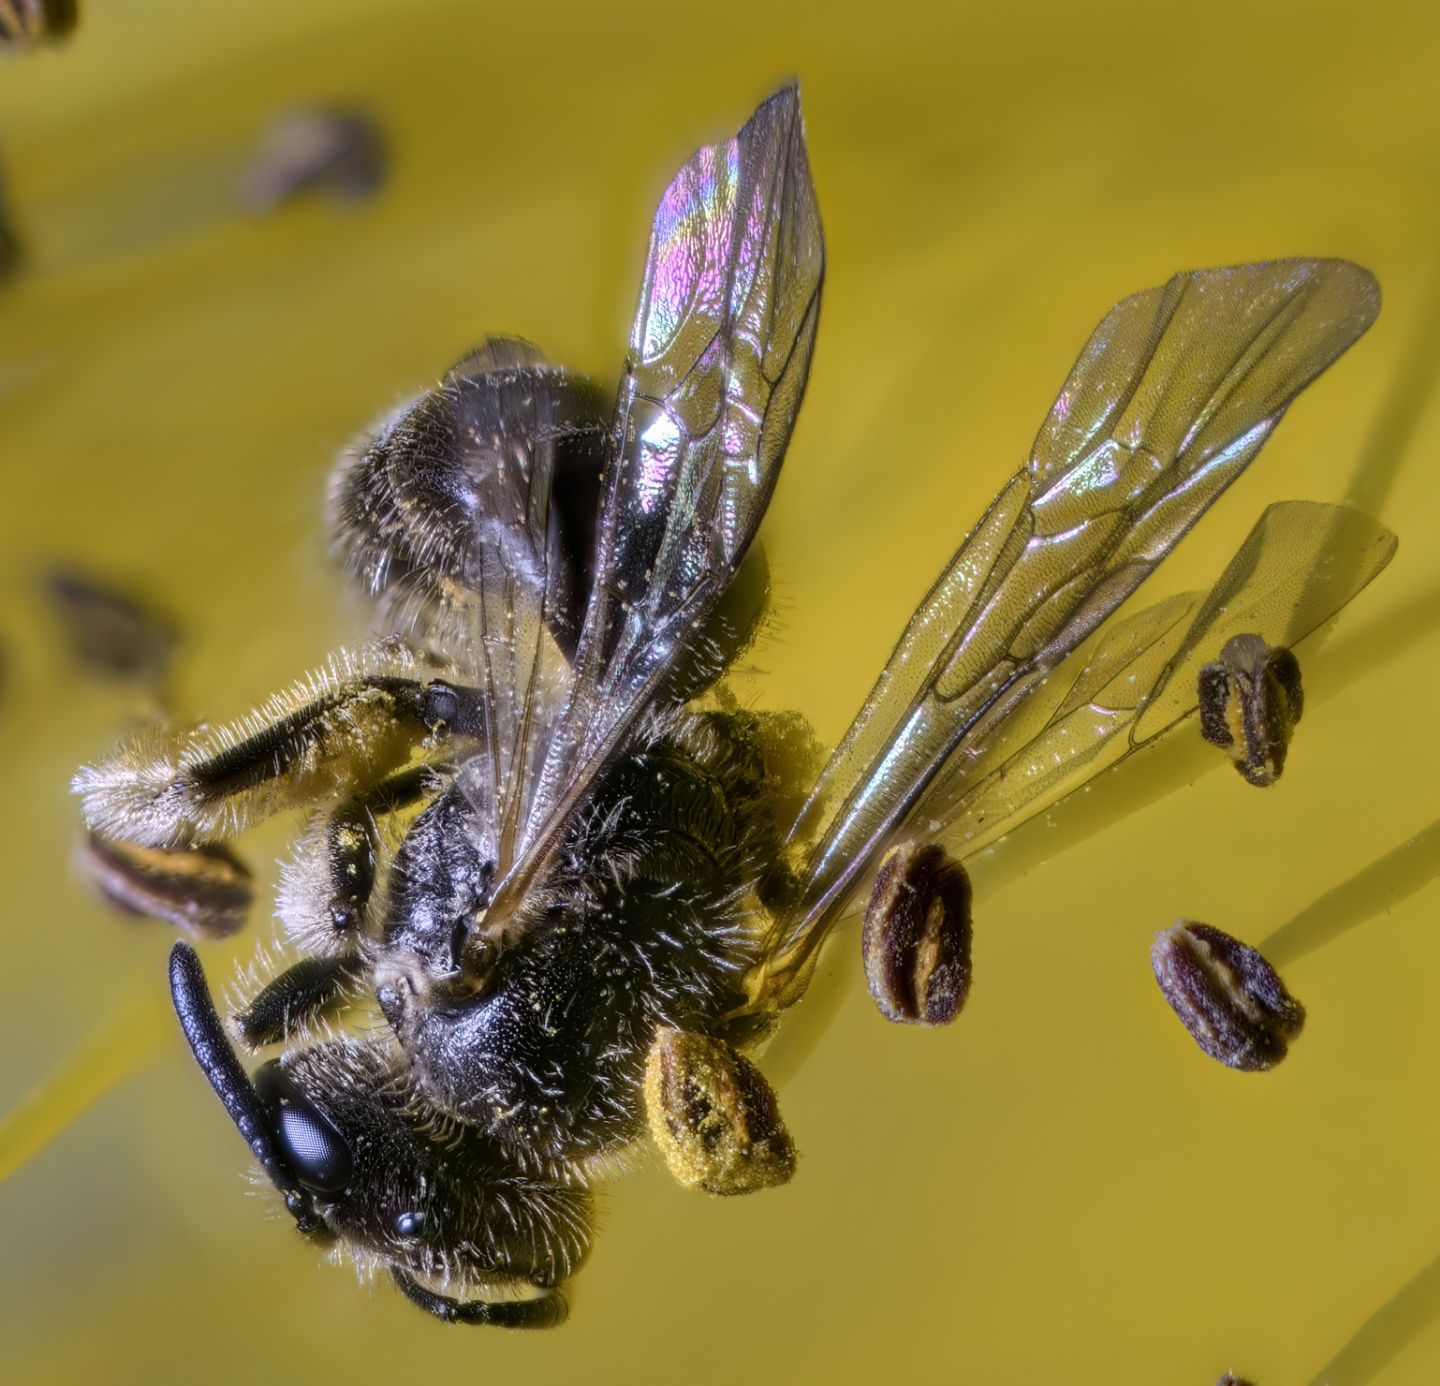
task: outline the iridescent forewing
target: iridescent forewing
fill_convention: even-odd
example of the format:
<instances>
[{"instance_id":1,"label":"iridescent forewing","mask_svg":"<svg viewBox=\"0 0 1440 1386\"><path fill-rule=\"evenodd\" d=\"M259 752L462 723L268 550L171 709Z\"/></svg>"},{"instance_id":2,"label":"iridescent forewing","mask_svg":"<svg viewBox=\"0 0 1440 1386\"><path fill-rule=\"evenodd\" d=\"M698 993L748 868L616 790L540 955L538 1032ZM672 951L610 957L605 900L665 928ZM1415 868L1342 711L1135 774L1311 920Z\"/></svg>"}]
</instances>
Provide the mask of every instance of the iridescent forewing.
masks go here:
<instances>
[{"instance_id":1,"label":"iridescent forewing","mask_svg":"<svg viewBox=\"0 0 1440 1386\"><path fill-rule=\"evenodd\" d=\"M1137 587L1259 450L1295 396L1365 331L1378 310L1378 290L1369 273L1343 261L1291 260L1190 273L1123 301L1105 317L1082 353L1036 440L1029 462L1002 491L917 610L849 733L833 754L791 838L806 854L802 891L782 927L790 939L813 932L838 909L950 760L968 745L985 745L1065 657Z\"/></svg>"},{"instance_id":2,"label":"iridescent forewing","mask_svg":"<svg viewBox=\"0 0 1440 1386\"><path fill-rule=\"evenodd\" d=\"M1198 670L1236 634L1255 633L1272 646L1292 647L1337 613L1389 563L1398 544L1395 535L1373 519L1351 508L1310 502L1286 502L1268 507L1210 592L1174 597L1109 626L1091 651L1077 654L984 746L969 747L946 768L920 801L914 821L918 831L945 843L958 857L972 854L1176 725L1196 711Z\"/></svg>"},{"instance_id":3,"label":"iridescent forewing","mask_svg":"<svg viewBox=\"0 0 1440 1386\"><path fill-rule=\"evenodd\" d=\"M798 91L791 86L767 100L733 140L700 150L679 172L657 209L629 357L617 404L613 463L607 470L591 597L582 627L568 702L550 732L543 770L525 814L520 859L500 888L515 894L554 847L569 813L616 751L714 609L749 548L770 497L804 390L819 308L824 246L805 146Z\"/></svg>"}]
</instances>

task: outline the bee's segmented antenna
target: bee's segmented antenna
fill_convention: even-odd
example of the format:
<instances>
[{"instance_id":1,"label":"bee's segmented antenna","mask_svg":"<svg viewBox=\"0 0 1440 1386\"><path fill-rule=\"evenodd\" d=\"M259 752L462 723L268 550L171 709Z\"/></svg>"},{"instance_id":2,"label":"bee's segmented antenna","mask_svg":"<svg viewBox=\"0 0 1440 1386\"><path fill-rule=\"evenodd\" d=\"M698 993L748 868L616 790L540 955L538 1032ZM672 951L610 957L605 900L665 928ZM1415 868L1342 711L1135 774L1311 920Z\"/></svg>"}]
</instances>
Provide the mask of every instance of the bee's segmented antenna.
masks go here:
<instances>
[{"instance_id":1,"label":"bee's segmented antenna","mask_svg":"<svg viewBox=\"0 0 1440 1386\"><path fill-rule=\"evenodd\" d=\"M318 1224L311 1197L281 1161L270 1134L259 1095L230 1044L212 1000L198 956L188 944L177 942L170 953L169 974L173 1003L183 1031L199 1066L263 1169L284 1197L285 1205L302 1233L314 1231Z\"/></svg>"}]
</instances>

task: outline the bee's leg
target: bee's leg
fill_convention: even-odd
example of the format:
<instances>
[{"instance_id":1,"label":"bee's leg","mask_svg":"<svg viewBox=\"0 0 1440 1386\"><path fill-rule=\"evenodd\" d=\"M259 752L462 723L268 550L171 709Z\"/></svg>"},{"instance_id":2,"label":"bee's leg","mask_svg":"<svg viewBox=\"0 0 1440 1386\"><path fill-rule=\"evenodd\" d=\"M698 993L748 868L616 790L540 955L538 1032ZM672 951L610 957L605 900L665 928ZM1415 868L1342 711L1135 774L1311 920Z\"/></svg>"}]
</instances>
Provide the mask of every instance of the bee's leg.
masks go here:
<instances>
[{"instance_id":1,"label":"bee's leg","mask_svg":"<svg viewBox=\"0 0 1440 1386\"><path fill-rule=\"evenodd\" d=\"M234 1018L238 1035L253 1049L288 1039L296 1031L346 1000L349 986L364 970L357 950L361 927L374 883L378 842L377 818L403 809L434 787L434 772L424 765L391 777L366 793L345 801L306 835L286 872L278 910L292 939L311 953L277 976Z\"/></svg>"},{"instance_id":2,"label":"bee's leg","mask_svg":"<svg viewBox=\"0 0 1440 1386\"><path fill-rule=\"evenodd\" d=\"M363 962L357 955L304 958L273 979L235 1018L236 1031L245 1044L254 1049L289 1039L294 1032L331 1009L344 998L350 985L363 971Z\"/></svg>"},{"instance_id":3,"label":"bee's leg","mask_svg":"<svg viewBox=\"0 0 1440 1386\"><path fill-rule=\"evenodd\" d=\"M270 701L259 713L230 725L177 737L155 731L124 744L105 761L80 771L72 786L82 797L87 824L102 835L147 846L168 848L230 838L276 812L342 799L378 784L441 733L472 739L483 739L485 717L480 693L439 680L422 681L381 669L372 671L353 662L334 666Z\"/></svg>"},{"instance_id":4,"label":"bee's leg","mask_svg":"<svg viewBox=\"0 0 1440 1386\"><path fill-rule=\"evenodd\" d=\"M391 1274L395 1284L411 1302L444 1322L531 1329L557 1326L567 1318L568 1307L564 1297L556 1290L535 1299L515 1301L459 1300L428 1290L402 1269L392 1266Z\"/></svg>"},{"instance_id":5,"label":"bee's leg","mask_svg":"<svg viewBox=\"0 0 1440 1386\"><path fill-rule=\"evenodd\" d=\"M278 911L291 938L310 954L277 976L234 1018L241 1040L254 1049L289 1038L294 1032L348 1000L349 986L364 970L357 951L364 918L374 884L378 846L377 819L401 810L435 788L436 772L423 765L393 776L364 794L349 799L317 823L300 844L293 860L285 869Z\"/></svg>"},{"instance_id":6,"label":"bee's leg","mask_svg":"<svg viewBox=\"0 0 1440 1386\"><path fill-rule=\"evenodd\" d=\"M379 850L379 819L403 809L437 789L441 772L424 764L393 776L366 792L347 799L327 815L318 816L296 846L292 859L284 868L277 910L291 939L305 951L329 956L354 949L374 886Z\"/></svg>"}]
</instances>

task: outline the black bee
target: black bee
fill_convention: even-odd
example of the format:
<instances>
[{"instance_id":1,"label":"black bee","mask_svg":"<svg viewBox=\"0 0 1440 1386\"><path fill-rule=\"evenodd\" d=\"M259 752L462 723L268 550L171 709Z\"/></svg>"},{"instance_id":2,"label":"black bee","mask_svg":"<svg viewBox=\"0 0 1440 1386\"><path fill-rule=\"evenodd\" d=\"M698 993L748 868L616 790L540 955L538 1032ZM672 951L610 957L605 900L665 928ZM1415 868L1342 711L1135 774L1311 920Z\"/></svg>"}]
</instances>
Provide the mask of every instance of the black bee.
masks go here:
<instances>
[{"instance_id":1,"label":"black bee","mask_svg":"<svg viewBox=\"0 0 1440 1386\"><path fill-rule=\"evenodd\" d=\"M820 944L891 846L916 837L968 851L1193 710L1196 666L1232 617L1286 645L1342 604L1389 558L1389 536L1363 517L1332 507L1275 507L1248 543L1288 561L1254 588L1246 549L1217 587L1229 604L1172 598L1066 662L1252 459L1293 397L1365 330L1379 306L1371 276L1344 261L1296 260L1185 274L1116 306L1092 336L1022 468L978 523L920 606L856 721L817 777L802 721L741 710L719 681L762 619L769 582L756 539L804 393L819 314L824 247L795 88L769 98L732 140L698 151L662 196L617 401L516 339L491 339L345 455L333 474L330 523L339 557L397 635L331 666L232 727L134 741L76 779L92 830L162 849L229 839L269 813L303 806L313 814L286 873L278 910L300 958L252 995L234 1019L246 1047L286 1046L249 1076L221 1024L193 950L175 946L171 991L194 1055L305 1236L341 1247L442 1320L538 1327L564 1317L563 1286L587 1254L593 1184L651 1129L685 1183L731 1193L784 1181L793 1155L763 1079L745 1058L806 988ZM1319 552L1338 545L1353 561L1309 589Z\"/></svg>"}]
</instances>

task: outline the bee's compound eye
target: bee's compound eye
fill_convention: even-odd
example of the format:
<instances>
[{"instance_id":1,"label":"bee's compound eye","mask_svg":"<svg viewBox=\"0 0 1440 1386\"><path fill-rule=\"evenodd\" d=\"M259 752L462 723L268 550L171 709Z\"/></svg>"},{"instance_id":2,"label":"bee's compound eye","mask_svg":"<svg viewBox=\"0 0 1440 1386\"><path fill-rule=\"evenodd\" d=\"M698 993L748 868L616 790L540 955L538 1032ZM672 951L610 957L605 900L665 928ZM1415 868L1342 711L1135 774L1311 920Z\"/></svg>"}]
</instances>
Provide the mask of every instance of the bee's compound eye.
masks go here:
<instances>
[{"instance_id":1,"label":"bee's compound eye","mask_svg":"<svg viewBox=\"0 0 1440 1386\"><path fill-rule=\"evenodd\" d=\"M255 1088L267 1111L273 1138L281 1156L302 1183L321 1194L337 1194L345 1189L353 1173L353 1162L350 1150L342 1136L285 1072L277 1059L263 1065L254 1075Z\"/></svg>"}]
</instances>

